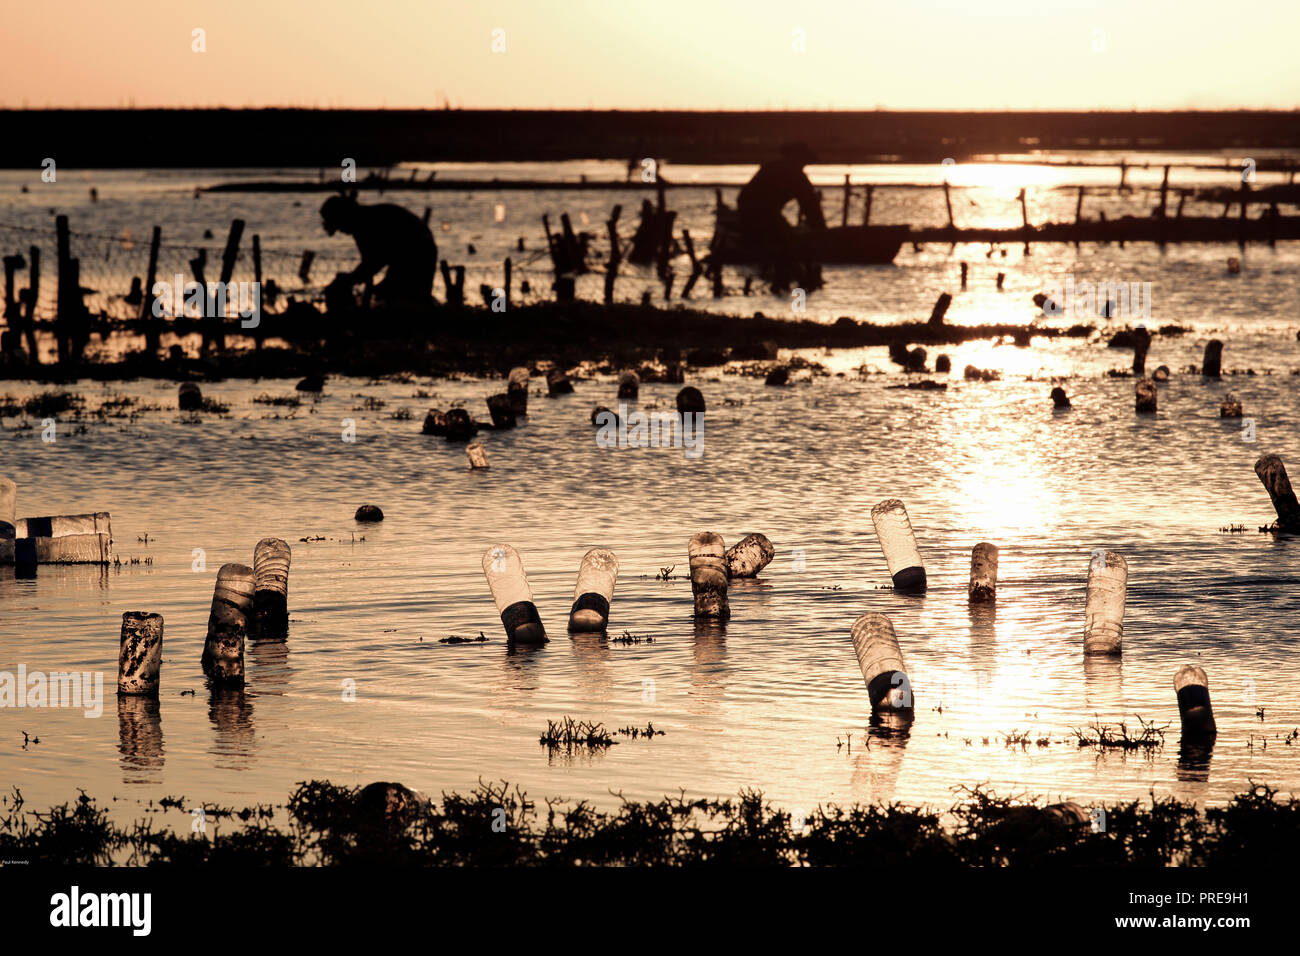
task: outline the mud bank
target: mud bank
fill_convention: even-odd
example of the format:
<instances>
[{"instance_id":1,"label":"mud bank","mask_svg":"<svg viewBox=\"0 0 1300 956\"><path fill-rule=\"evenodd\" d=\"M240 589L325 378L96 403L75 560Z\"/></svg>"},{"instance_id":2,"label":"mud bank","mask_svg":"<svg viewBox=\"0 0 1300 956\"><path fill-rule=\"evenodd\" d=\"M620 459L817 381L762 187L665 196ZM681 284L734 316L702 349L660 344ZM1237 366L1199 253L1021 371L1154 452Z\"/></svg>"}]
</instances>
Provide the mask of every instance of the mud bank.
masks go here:
<instances>
[{"instance_id":1,"label":"mud bank","mask_svg":"<svg viewBox=\"0 0 1300 956\"><path fill-rule=\"evenodd\" d=\"M1026 347L1033 337L1088 336L1094 326L1079 325L1066 329L1007 323L976 326L952 326L921 321L899 324L874 324L843 317L830 324L807 320L723 315L682 307L667 309L639 305L547 302L518 306L496 313L485 307L437 308L419 314L375 310L344 316L327 316L305 307L283 314L263 316L259 334L263 347L234 319L224 329L232 348L222 353L164 358L122 346L112 360L88 360L75 365L0 365L0 379L58 382L76 379L121 380L136 378L189 379L288 377L318 374L377 375L405 372L433 375L503 373L513 366L543 361L571 367L583 362L630 365L657 361L699 367L720 365L729 360L774 360L777 349L933 346L1007 337ZM108 345L144 332L140 322L119 322L103 332ZM174 333L212 332L212 323L176 322Z\"/></svg>"},{"instance_id":2,"label":"mud bank","mask_svg":"<svg viewBox=\"0 0 1300 956\"><path fill-rule=\"evenodd\" d=\"M123 829L106 810L88 795L46 811L31 810L10 798L0 804L0 857L47 865L199 865L216 864L289 866L381 863L421 866L660 866L701 865L873 867L901 863L975 867L1055 865L1122 866L1254 866L1289 861L1300 847L1300 800L1256 783L1223 807L1205 810L1171 797L1085 808L1075 804L1001 797L981 787L957 789L955 804L947 811L901 805L821 805L804 816L773 806L759 791L747 790L730 800L689 800L682 796L653 801L624 800L616 810L598 810L585 801L535 800L504 782L483 784L469 794L445 793L435 801L395 783L374 783L361 789L316 781L298 785L284 807L205 808L206 818L226 820L216 835L193 833L188 815L180 833L148 820ZM185 812L191 804L168 796L159 806ZM288 814L289 825L282 831L272 819Z\"/></svg>"}]
</instances>

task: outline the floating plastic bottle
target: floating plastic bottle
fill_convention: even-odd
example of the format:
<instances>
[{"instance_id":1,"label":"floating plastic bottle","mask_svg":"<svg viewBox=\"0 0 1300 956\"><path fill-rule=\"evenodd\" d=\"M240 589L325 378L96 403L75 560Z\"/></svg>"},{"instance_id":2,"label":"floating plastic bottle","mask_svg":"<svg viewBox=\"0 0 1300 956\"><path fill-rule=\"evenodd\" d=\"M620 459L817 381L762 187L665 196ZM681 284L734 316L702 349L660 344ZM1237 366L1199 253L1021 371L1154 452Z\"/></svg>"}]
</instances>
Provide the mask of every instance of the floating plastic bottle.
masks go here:
<instances>
[{"instance_id":1,"label":"floating plastic bottle","mask_svg":"<svg viewBox=\"0 0 1300 956\"><path fill-rule=\"evenodd\" d=\"M1135 409L1136 413L1153 414L1158 411L1158 391L1155 382L1151 379L1143 378L1135 384Z\"/></svg>"},{"instance_id":2,"label":"floating plastic bottle","mask_svg":"<svg viewBox=\"0 0 1300 956\"><path fill-rule=\"evenodd\" d=\"M714 618L726 621L730 616L728 597L728 578L725 558L725 543L720 535L710 532L700 532L691 537L688 548L689 561L696 616Z\"/></svg>"},{"instance_id":3,"label":"floating plastic bottle","mask_svg":"<svg viewBox=\"0 0 1300 956\"><path fill-rule=\"evenodd\" d=\"M490 467L487 453L485 445L480 441L476 441L469 444L466 448L467 459L471 470L477 470L486 469Z\"/></svg>"},{"instance_id":4,"label":"floating plastic bottle","mask_svg":"<svg viewBox=\"0 0 1300 956\"><path fill-rule=\"evenodd\" d=\"M853 644L873 708L896 710L913 710L912 692L892 623L886 615L875 613L867 613L858 618L851 628Z\"/></svg>"},{"instance_id":5,"label":"floating plastic bottle","mask_svg":"<svg viewBox=\"0 0 1300 956\"><path fill-rule=\"evenodd\" d=\"M15 482L6 477L0 476L0 538L15 538L16 505L17 487Z\"/></svg>"},{"instance_id":6,"label":"floating plastic bottle","mask_svg":"<svg viewBox=\"0 0 1300 956\"><path fill-rule=\"evenodd\" d=\"M706 410L706 404L702 394L696 387L688 386L681 389L676 396L676 406L679 414L693 413L702 415Z\"/></svg>"},{"instance_id":7,"label":"floating plastic bottle","mask_svg":"<svg viewBox=\"0 0 1300 956\"><path fill-rule=\"evenodd\" d=\"M203 398L199 386L191 382L181 383L178 389L178 409L183 411L200 410L203 406Z\"/></svg>"},{"instance_id":8,"label":"floating plastic bottle","mask_svg":"<svg viewBox=\"0 0 1300 956\"><path fill-rule=\"evenodd\" d=\"M500 430L515 428L517 424L517 417L511 395L507 392L493 395L485 398L493 428Z\"/></svg>"},{"instance_id":9,"label":"floating plastic bottle","mask_svg":"<svg viewBox=\"0 0 1300 956\"><path fill-rule=\"evenodd\" d=\"M877 504L872 510L872 520L892 578L895 590L907 592L925 592L927 584L925 572L907 512L903 502L897 499L888 499Z\"/></svg>"},{"instance_id":10,"label":"floating plastic bottle","mask_svg":"<svg viewBox=\"0 0 1300 956\"><path fill-rule=\"evenodd\" d=\"M1121 654L1128 568L1126 560L1118 553L1098 549L1090 564L1085 612L1084 654Z\"/></svg>"},{"instance_id":11,"label":"floating plastic bottle","mask_svg":"<svg viewBox=\"0 0 1300 956\"><path fill-rule=\"evenodd\" d=\"M466 410L462 408L454 408L447 411L444 420L444 437L448 442L469 441L477 432L477 426Z\"/></svg>"},{"instance_id":12,"label":"floating plastic bottle","mask_svg":"<svg viewBox=\"0 0 1300 956\"><path fill-rule=\"evenodd\" d=\"M557 366L547 371L546 378L548 393L548 397L554 398L575 391L565 371Z\"/></svg>"},{"instance_id":13,"label":"floating plastic bottle","mask_svg":"<svg viewBox=\"0 0 1300 956\"><path fill-rule=\"evenodd\" d=\"M160 614L145 612L125 612L122 616L119 657L118 693L124 695L157 696L159 691L162 643L163 639L163 618Z\"/></svg>"},{"instance_id":14,"label":"floating plastic bottle","mask_svg":"<svg viewBox=\"0 0 1300 956\"><path fill-rule=\"evenodd\" d=\"M595 548L587 552L581 563L574 591L574 598L569 621L569 630L577 632L603 631L607 627L610 605L618 575L619 563L613 551L605 548Z\"/></svg>"},{"instance_id":15,"label":"floating plastic bottle","mask_svg":"<svg viewBox=\"0 0 1300 956\"><path fill-rule=\"evenodd\" d=\"M202 662L203 671L216 683L238 686L244 684L244 647L253 606L255 587L255 576L252 568L236 563L222 565L217 575Z\"/></svg>"},{"instance_id":16,"label":"floating plastic bottle","mask_svg":"<svg viewBox=\"0 0 1300 956\"><path fill-rule=\"evenodd\" d=\"M428 411L422 427L422 434L429 435L445 435L446 431L446 417L444 412L435 408Z\"/></svg>"},{"instance_id":17,"label":"floating plastic bottle","mask_svg":"<svg viewBox=\"0 0 1300 956\"><path fill-rule=\"evenodd\" d=\"M1216 378L1221 378L1221 359L1223 347L1223 343L1215 338L1207 343L1204 353L1202 372L1203 377Z\"/></svg>"},{"instance_id":18,"label":"floating plastic bottle","mask_svg":"<svg viewBox=\"0 0 1300 956\"><path fill-rule=\"evenodd\" d=\"M257 636L267 638L282 638L287 636L288 626L287 592L291 555L290 546L284 540L276 538L264 538L255 545L253 566L255 581L254 608L254 632Z\"/></svg>"},{"instance_id":19,"label":"floating plastic bottle","mask_svg":"<svg viewBox=\"0 0 1300 956\"><path fill-rule=\"evenodd\" d=\"M1279 456L1271 454L1260 457L1255 464L1255 472L1268 492L1278 516L1278 525L1284 530L1294 533L1300 533L1300 504L1289 480L1283 461Z\"/></svg>"},{"instance_id":20,"label":"floating plastic bottle","mask_svg":"<svg viewBox=\"0 0 1300 956\"><path fill-rule=\"evenodd\" d=\"M1217 730L1212 710L1208 688L1208 681L1205 671L1197 665L1183 665L1176 673L1174 679L1174 687L1177 696L1182 727L1184 734L1193 735L1214 735Z\"/></svg>"},{"instance_id":21,"label":"floating plastic bottle","mask_svg":"<svg viewBox=\"0 0 1300 956\"><path fill-rule=\"evenodd\" d=\"M729 576L733 578L747 578L754 577L773 560L775 553L774 547L769 539L761 533L751 533L727 551L724 556L728 569Z\"/></svg>"},{"instance_id":22,"label":"floating plastic bottle","mask_svg":"<svg viewBox=\"0 0 1300 956\"><path fill-rule=\"evenodd\" d=\"M524 367L517 367L510 370L508 377L507 392L512 410L517 417L524 417L527 413L528 386L530 375L529 370Z\"/></svg>"},{"instance_id":23,"label":"floating plastic bottle","mask_svg":"<svg viewBox=\"0 0 1300 956\"><path fill-rule=\"evenodd\" d=\"M495 545L484 553L482 566L509 642L515 644L539 644L548 642L519 553L510 545Z\"/></svg>"},{"instance_id":24,"label":"floating plastic bottle","mask_svg":"<svg viewBox=\"0 0 1300 956\"><path fill-rule=\"evenodd\" d=\"M999 550L991 543L983 542L973 547L972 554L969 587L969 601L977 603L993 602L996 596Z\"/></svg>"}]
</instances>

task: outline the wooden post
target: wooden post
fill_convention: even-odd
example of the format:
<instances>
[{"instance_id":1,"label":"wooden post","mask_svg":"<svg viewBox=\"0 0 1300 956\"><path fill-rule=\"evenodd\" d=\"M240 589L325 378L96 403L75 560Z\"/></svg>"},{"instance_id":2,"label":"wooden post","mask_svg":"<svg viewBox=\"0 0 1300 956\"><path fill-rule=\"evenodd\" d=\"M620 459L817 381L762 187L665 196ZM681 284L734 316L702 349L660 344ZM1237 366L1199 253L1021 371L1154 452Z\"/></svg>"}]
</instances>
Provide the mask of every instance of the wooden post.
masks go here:
<instances>
[{"instance_id":1,"label":"wooden post","mask_svg":"<svg viewBox=\"0 0 1300 956\"><path fill-rule=\"evenodd\" d=\"M1158 217L1163 220L1166 216L1167 210L1167 197L1169 185L1170 166L1166 164L1163 168L1163 175L1160 193L1160 201L1158 209Z\"/></svg>"},{"instance_id":2,"label":"wooden post","mask_svg":"<svg viewBox=\"0 0 1300 956\"><path fill-rule=\"evenodd\" d=\"M703 267L697 260L693 239L688 230L684 228L682 232L684 244L691 264L690 274L681 292L681 299L689 298L694 285L703 271Z\"/></svg>"},{"instance_id":3,"label":"wooden post","mask_svg":"<svg viewBox=\"0 0 1300 956\"><path fill-rule=\"evenodd\" d=\"M577 238L574 232L569 214L567 212L561 214L562 235L565 257L571 267L576 267L577 263L573 261L573 254L578 247Z\"/></svg>"},{"instance_id":4,"label":"wooden post","mask_svg":"<svg viewBox=\"0 0 1300 956\"><path fill-rule=\"evenodd\" d=\"M549 221L549 214L544 213L542 219L549 253L554 264L556 258L555 241L550 228Z\"/></svg>"},{"instance_id":5,"label":"wooden post","mask_svg":"<svg viewBox=\"0 0 1300 956\"><path fill-rule=\"evenodd\" d=\"M509 309L511 292L512 268L512 261L510 257L506 257L504 261L504 284L503 288L504 296L504 302L507 309Z\"/></svg>"},{"instance_id":6,"label":"wooden post","mask_svg":"<svg viewBox=\"0 0 1300 956\"><path fill-rule=\"evenodd\" d=\"M1120 168L1119 191L1124 192L1128 190L1126 182L1127 166L1126 159L1121 159Z\"/></svg>"},{"instance_id":7,"label":"wooden post","mask_svg":"<svg viewBox=\"0 0 1300 956\"><path fill-rule=\"evenodd\" d=\"M1075 217L1074 227L1075 231L1075 239L1074 244L1077 251L1080 245L1079 237L1081 228L1082 216L1082 212L1085 190L1085 186L1079 186L1077 191Z\"/></svg>"},{"instance_id":8,"label":"wooden post","mask_svg":"<svg viewBox=\"0 0 1300 956\"><path fill-rule=\"evenodd\" d=\"M445 299L447 306L459 307L464 305L463 288L463 267L457 267L461 278L459 283L454 280L447 260L440 260L440 268L446 290Z\"/></svg>"},{"instance_id":9,"label":"wooden post","mask_svg":"<svg viewBox=\"0 0 1300 956\"><path fill-rule=\"evenodd\" d=\"M1241 186L1240 213L1239 224L1239 245L1244 247L1246 241L1247 219L1247 214L1250 190L1250 183L1243 179Z\"/></svg>"},{"instance_id":10,"label":"wooden post","mask_svg":"<svg viewBox=\"0 0 1300 956\"><path fill-rule=\"evenodd\" d=\"M29 282L26 297L24 316L25 335L31 364L35 365L40 363L35 336L35 310L39 294L40 280L40 248L34 245L29 248Z\"/></svg>"},{"instance_id":11,"label":"wooden post","mask_svg":"<svg viewBox=\"0 0 1300 956\"><path fill-rule=\"evenodd\" d=\"M847 226L849 221L849 214L851 195L850 175L846 173L844 178L843 197L842 220L842 226Z\"/></svg>"},{"instance_id":12,"label":"wooden post","mask_svg":"<svg viewBox=\"0 0 1300 956\"><path fill-rule=\"evenodd\" d=\"M952 295L944 291L937 299L927 324L931 326L939 326L943 324L946 313L951 304L952 300Z\"/></svg>"},{"instance_id":13,"label":"wooden post","mask_svg":"<svg viewBox=\"0 0 1300 956\"><path fill-rule=\"evenodd\" d=\"M955 225L950 195L950 185L946 180L943 184L943 190L948 220L948 226L950 230L955 229Z\"/></svg>"},{"instance_id":14,"label":"wooden post","mask_svg":"<svg viewBox=\"0 0 1300 956\"><path fill-rule=\"evenodd\" d=\"M72 320L72 305L70 265L70 241L68 219L66 215L58 215L56 219L56 252L57 256L56 301L56 315L55 322L59 364L65 363L68 358L68 327Z\"/></svg>"},{"instance_id":15,"label":"wooden post","mask_svg":"<svg viewBox=\"0 0 1300 956\"><path fill-rule=\"evenodd\" d=\"M604 304L611 305L614 301L615 286L622 259L622 251L618 235L617 226L621 211L621 204L616 204L613 208L609 219L606 224L611 249L604 282Z\"/></svg>"},{"instance_id":16,"label":"wooden post","mask_svg":"<svg viewBox=\"0 0 1300 956\"><path fill-rule=\"evenodd\" d=\"M543 222L551 255L555 279L553 283L557 301L569 302L574 300L574 290L573 265L570 260L572 229L567 213L561 215L562 233L559 237L553 236L550 230L548 215L543 214Z\"/></svg>"},{"instance_id":17,"label":"wooden post","mask_svg":"<svg viewBox=\"0 0 1300 956\"><path fill-rule=\"evenodd\" d=\"M151 352L157 352L160 346L159 320L153 315L155 299L153 288L156 282L157 266L160 246L161 226L155 225L152 230L146 279L142 296L139 317L145 326L146 349Z\"/></svg>"},{"instance_id":18,"label":"wooden post","mask_svg":"<svg viewBox=\"0 0 1300 956\"><path fill-rule=\"evenodd\" d=\"M874 189L873 185L866 186L865 205L863 220L863 226L869 226L872 209L872 205Z\"/></svg>"},{"instance_id":19,"label":"wooden post","mask_svg":"<svg viewBox=\"0 0 1300 956\"><path fill-rule=\"evenodd\" d=\"M220 300L222 304L221 314L211 316L216 335L217 350L224 351L226 345L225 338L225 329L226 313L229 300L229 284L232 279L239 246L245 226L244 220L236 218L232 220L223 254L219 278Z\"/></svg>"},{"instance_id":20,"label":"wooden post","mask_svg":"<svg viewBox=\"0 0 1300 956\"><path fill-rule=\"evenodd\" d=\"M1183 210L1187 195L1186 190L1179 190L1179 201L1176 209L1175 220L1181 220L1183 214Z\"/></svg>"},{"instance_id":21,"label":"wooden post","mask_svg":"<svg viewBox=\"0 0 1300 956\"><path fill-rule=\"evenodd\" d=\"M1281 458L1276 455L1266 455L1257 460L1254 470L1268 492L1278 515L1278 525L1280 529L1294 533L1300 533L1300 505L1293 490Z\"/></svg>"},{"instance_id":22,"label":"wooden post","mask_svg":"<svg viewBox=\"0 0 1300 956\"><path fill-rule=\"evenodd\" d=\"M1027 203L1026 188L1022 187L1019 193L1019 198L1022 210L1022 227L1025 231L1024 252L1027 256L1030 251L1030 246L1028 238L1030 227L1027 211Z\"/></svg>"},{"instance_id":23,"label":"wooden post","mask_svg":"<svg viewBox=\"0 0 1300 956\"><path fill-rule=\"evenodd\" d=\"M256 300L260 310L262 303L262 284L263 278L260 239L260 234L253 234L252 239L252 251L254 275L254 287L256 291ZM259 316L259 324L257 329L254 333L255 350L261 351L264 336L261 329Z\"/></svg>"},{"instance_id":24,"label":"wooden post","mask_svg":"<svg viewBox=\"0 0 1300 956\"><path fill-rule=\"evenodd\" d=\"M719 261L712 263L712 290L713 298L720 299L724 296L724 290L722 270L722 265Z\"/></svg>"},{"instance_id":25,"label":"wooden post","mask_svg":"<svg viewBox=\"0 0 1300 956\"><path fill-rule=\"evenodd\" d=\"M12 328L12 318L16 311L14 288L15 275L19 268L23 268L26 264L20 253L3 257L4 283L4 316L8 326Z\"/></svg>"},{"instance_id":26,"label":"wooden post","mask_svg":"<svg viewBox=\"0 0 1300 956\"><path fill-rule=\"evenodd\" d=\"M302 256L297 274L304 286L309 283L310 271L316 253L312 250L304 250Z\"/></svg>"},{"instance_id":27,"label":"wooden post","mask_svg":"<svg viewBox=\"0 0 1300 956\"><path fill-rule=\"evenodd\" d=\"M82 300L80 276L80 259L72 256L69 260L69 278L72 295L72 303L73 317L70 332L70 356L75 361L79 361L89 338L89 317Z\"/></svg>"},{"instance_id":28,"label":"wooden post","mask_svg":"<svg viewBox=\"0 0 1300 956\"><path fill-rule=\"evenodd\" d=\"M200 321L203 332L202 348L206 349L211 341L210 329L206 320L208 311L205 271L206 261L206 249L199 249L193 259L189 260L189 264L200 291Z\"/></svg>"},{"instance_id":29,"label":"wooden post","mask_svg":"<svg viewBox=\"0 0 1300 956\"><path fill-rule=\"evenodd\" d=\"M245 225L244 220L236 218L232 220L225 248L223 252L219 282L224 286L228 284L232 277L240 243Z\"/></svg>"}]
</instances>

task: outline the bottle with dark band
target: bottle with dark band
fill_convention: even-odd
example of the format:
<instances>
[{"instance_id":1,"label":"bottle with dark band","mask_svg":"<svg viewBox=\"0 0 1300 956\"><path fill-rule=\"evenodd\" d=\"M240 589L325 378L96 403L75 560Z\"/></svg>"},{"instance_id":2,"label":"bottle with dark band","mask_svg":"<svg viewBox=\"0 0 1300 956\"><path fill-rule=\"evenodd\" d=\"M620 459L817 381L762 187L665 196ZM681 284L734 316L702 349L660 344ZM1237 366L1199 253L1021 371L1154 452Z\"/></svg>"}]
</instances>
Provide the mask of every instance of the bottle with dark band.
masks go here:
<instances>
[{"instance_id":1,"label":"bottle with dark band","mask_svg":"<svg viewBox=\"0 0 1300 956\"><path fill-rule=\"evenodd\" d=\"M871 514L879 542L884 553L896 592L924 593L927 586L926 574L906 509L902 501L895 499L889 499L876 504Z\"/></svg>"},{"instance_id":2,"label":"bottle with dark band","mask_svg":"<svg viewBox=\"0 0 1300 956\"><path fill-rule=\"evenodd\" d=\"M285 638L288 632L287 588L291 557L291 548L283 539L266 538L259 541L255 547L253 565L255 581L253 628L254 636L266 638Z\"/></svg>"},{"instance_id":3,"label":"bottle with dark band","mask_svg":"<svg viewBox=\"0 0 1300 956\"><path fill-rule=\"evenodd\" d=\"M1205 671L1197 665L1184 665L1175 673L1174 684L1178 702L1183 735L1196 736L1213 736L1218 732L1212 710L1208 688L1208 681Z\"/></svg>"},{"instance_id":4,"label":"bottle with dark band","mask_svg":"<svg viewBox=\"0 0 1300 956\"><path fill-rule=\"evenodd\" d=\"M606 630L610 607L619 569L619 563L613 551L603 548L596 548L587 552L581 563L574 591L574 600L569 621L569 630L576 632L597 632Z\"/></svg>"},{"instance_id":5,"label":"bottle with dark band","mask_svg":"<svg viewBox=\"0 0 1300 956\"><path fill-rule=\"evenodd\" d=\"M728 598L728 576L726 563L724 559L725 543L720 535L710 532L701 532L692 536L688 546L689 562L696 617L713 618L724 621L730 618Z\"/></svg>"},{"instance_id":6,"label":"bottle with dark band","mask_svg":"<svg viewBox=\"0 0 1300 956\"><path fill-rule=\"evenodd\" d=\"M733 578L747 578L754 577L773 560L775 553L774 547L769 539L761 533L751 533L727 551L724 556L728 569L729 576Z\"/></svg>"},{"instance_id":7,"label":"bottle with dark band","mask_svg":"<svg viewBox=\"0 0 1300 956\"><path fill-rule=\"evenodd\" d=\"M905 670L900 648L890 619L883 614L869 613L858 618L852 626L851 633L855 651L873 709L911 711L914 707L911 686Z\"/></svg>"},{"instance_id":8,"label":"bottle with dark band","mask_svg":"<svg viewBox=\"0 0 1300 956\"><path fill-rule=\"evenodd\" d=\"M518 552L508 545L495 545L485 552L482 565L509 642L513 644L542 644L548 641Z\"/></svg>"},{"instance_id":9,"label":"bottle with dark band","mask_svg":"<svg viewBox=\"0 0 1300 956\"><path fill-rule=\"evenodd\" d=\"M973 547L968 594L970 603L983 603L996 601L996 593L999 553L996 546L987 542L983 542Z\"/></svg>"}]
</instances>

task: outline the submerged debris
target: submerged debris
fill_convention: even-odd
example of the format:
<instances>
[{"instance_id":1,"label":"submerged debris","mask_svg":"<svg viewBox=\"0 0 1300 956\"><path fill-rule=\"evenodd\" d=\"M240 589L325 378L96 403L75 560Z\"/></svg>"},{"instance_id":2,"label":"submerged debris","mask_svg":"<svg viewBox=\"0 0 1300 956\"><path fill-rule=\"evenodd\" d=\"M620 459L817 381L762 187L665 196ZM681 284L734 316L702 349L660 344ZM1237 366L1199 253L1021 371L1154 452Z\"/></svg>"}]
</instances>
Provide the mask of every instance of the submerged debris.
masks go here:
<instances>
[{"instance_id":1,"label":"submerged debris","mask_svg":"<svg viewBox=\"0 0 1300 956\"><path fill-rule=\"evenodd\" d=\"M567 752L583 749L602 750L618 743L602 724L585 721L578 721L566 715L555 721L548 720L546 729L540 737L540 743L552 750L562 749Z\"/></svg>"},{"instance_id":2,"label":"submerged debris","mask_svg":"<svg viewBox=\"0 0 1300 956\"><path fill-rule=\"evenodd\" d=\"M1112 749L1131 750L1154 750L1163 747L1166 725L1160 726L1136 716L1140 726L1140 732L1131 732L1127 724L1122 721L1116 726L1102 724L1097 721L1085 728L1075 728L1070 733L1076 740L1079 747L1094 747L1100 750Z\"/></svg>"},{"instance_id":3,"label":"submerged debris","mask_svg":"<svg viewBox=\"0 0 1300 956\"><path fill-rule=\"evenodd\" d=\"M629 645L654 642L654 636L647 636L635 635L626 630L619 636L609 638L609 643L618 644Z\"/></svg>"},{"instance_id":4,"label":"submerged debris","mask_svg":"<svg viewBox=\"0 0 1300 956\"><path fill-rule=\"evenodd\" d=\"M453 635L440 639L438 643L454 645L459 644L484 643L489 641L481 630L477 637L470 638Z\"/></svg>"},{"instance_id":5,"label":"submerged debris","mask_svg":"<svg viewBox=\"0 0 1300 956\"><path fill-rule=\"evenodd\" d=\"M656 736L661 736L666 735L664 731L654 729L652 723L648 722L645 728L631 727L620 728L616 731L619 735L635 739L642 738L652 739Z\"/></svg>"}]
</instances>

